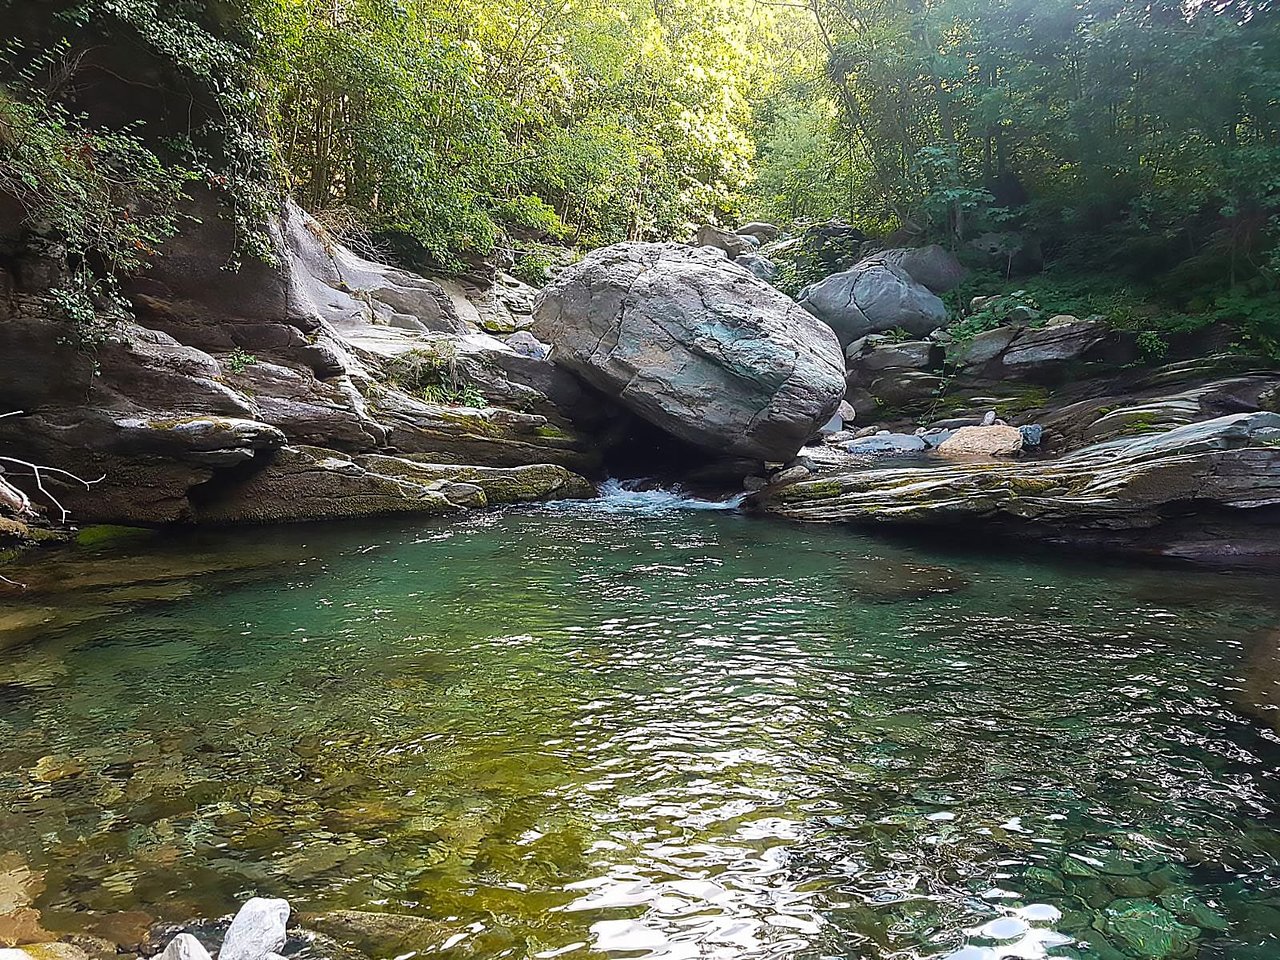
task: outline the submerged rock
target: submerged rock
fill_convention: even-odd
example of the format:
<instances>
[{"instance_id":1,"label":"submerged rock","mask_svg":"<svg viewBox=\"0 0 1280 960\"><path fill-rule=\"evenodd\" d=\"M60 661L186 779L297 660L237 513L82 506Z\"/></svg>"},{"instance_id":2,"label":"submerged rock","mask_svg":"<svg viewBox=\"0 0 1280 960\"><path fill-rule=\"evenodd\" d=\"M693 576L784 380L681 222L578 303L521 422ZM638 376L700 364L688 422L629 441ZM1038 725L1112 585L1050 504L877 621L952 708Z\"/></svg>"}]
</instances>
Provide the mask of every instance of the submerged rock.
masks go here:
<instances>
[{"instance_id":1,"label":"submerged rock","mask_svg":"<svg viewBox=\"0 0 1280 960\"><path fill-rule=\"evenodd\" d=\"M425 953L447 940L455 930L451 926L427 919L408 915L362 910L339 910L305 918L307 926L340 942L365 952L370 956L387 957L414 951Z\"/></svg>"},{"instance_id":2,"label":"submerged rock","mask_svg":"<svg viewBox=\"0 0 1280 960\"><path fill-rule=\"evenodd\" d=\"M1147 900L1128 899L1113 901L1104 912L1105 932L1116 942L1123 945L1129 955L1146 960L1171 960L1189 955L1200 933L1199 929L1178 923L1168 911Z\"/></svg>"},{"instance_id":3,"label":"submerged rock","mask_svg":"<svg viewBox=\"0 0 1280 960\"><path fill-rule=\"evenodd\" d=\"M595 250L541 293L535 309L535 332L553 345L556 360L639 416L679 439L719 454L781 462L786 460L834 414L845 391L843 358L833 334L794 302L741 267L707 251L673 244L625 243Z\"/></svg>"}]
</instances>

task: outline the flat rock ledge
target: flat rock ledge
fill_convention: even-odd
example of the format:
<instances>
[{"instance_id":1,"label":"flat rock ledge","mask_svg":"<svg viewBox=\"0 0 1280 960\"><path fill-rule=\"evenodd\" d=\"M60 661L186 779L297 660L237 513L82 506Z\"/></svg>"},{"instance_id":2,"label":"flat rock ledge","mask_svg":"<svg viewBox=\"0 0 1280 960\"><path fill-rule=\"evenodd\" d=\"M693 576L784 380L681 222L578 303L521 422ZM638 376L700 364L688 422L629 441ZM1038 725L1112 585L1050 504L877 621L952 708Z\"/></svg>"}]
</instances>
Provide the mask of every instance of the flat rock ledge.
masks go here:
<instances>
[{"instance_id":1,"label":"flat rock ledge","mask_svg":"<svg viewBox=\"0 0 1280 960\"><path fill-rule=\"evenodd\" d=\"M1051 541L1122 549L1204 562L1280 564L1280 413L1258 412L1225 416L1156 433L1107 441L1049 461L943 461L927 465L843 470L784 485L775 484L749 497L747 508L798 520L923 527L984 527L995 533L1030 535Z\"/></svg>"}]
</instances>

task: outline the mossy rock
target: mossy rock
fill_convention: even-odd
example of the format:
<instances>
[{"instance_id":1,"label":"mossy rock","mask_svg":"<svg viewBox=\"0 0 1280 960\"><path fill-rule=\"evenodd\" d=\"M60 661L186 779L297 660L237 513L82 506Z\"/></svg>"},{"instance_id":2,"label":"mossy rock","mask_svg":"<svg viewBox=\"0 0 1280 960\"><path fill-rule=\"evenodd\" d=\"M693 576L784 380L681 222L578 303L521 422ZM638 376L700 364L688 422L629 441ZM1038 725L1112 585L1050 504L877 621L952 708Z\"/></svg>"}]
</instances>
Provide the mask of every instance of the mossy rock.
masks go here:
<instances>
[{"instance_id":1,"label":"mossy rock","mask_svg":"<svg viewBox=\"0 0 1280 960\"><path fill-rule=\"evenodd\" d=\"M146 528L109 524L97 524L82 527L75 537L75 542L78 547L92 548L147 539L156 535L156 531Z\"/></svg>"}]
</instances>

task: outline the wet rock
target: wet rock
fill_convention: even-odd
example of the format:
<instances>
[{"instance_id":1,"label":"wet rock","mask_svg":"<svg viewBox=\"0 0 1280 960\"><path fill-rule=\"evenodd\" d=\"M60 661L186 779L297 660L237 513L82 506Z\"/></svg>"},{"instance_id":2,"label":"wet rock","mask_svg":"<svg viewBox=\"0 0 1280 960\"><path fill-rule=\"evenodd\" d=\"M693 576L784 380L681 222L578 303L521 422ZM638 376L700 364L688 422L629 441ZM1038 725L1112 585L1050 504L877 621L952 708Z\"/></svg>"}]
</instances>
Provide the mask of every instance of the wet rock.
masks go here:
<instances>
[{"instance_id":1,"label":"wet rock","mask_svg":"<svg viewBox=\"0 0 1280 960\"><path fill-rule=\"evenodd\" d=\"M845 390L843 358L832 334L788 298L739 267L704 251L673 244L624 243L595 250L540 294L535 311L535 332L553 344L557 361L640 417L681 440L719 454L778 461L786 460L833 415Z\"/></svg>"},{"instance_id":2,"label":"wet rock","mask_svg":"<svg viewBox=\"0 0 1280 960\"><path fill-rule=\"evenodd\" d=\"M287 900L255 897L250 899L240 908L227 931L218 954L218 960L263 960L283 947L286 940L286 927L290 912Z\"/></svg>"},{"instance_id":3,"label":"wet rock","mask_svg":"<svg viewBox=\"0 0 1280 960\"><path fill-rule=\"evenodd\" d=\"M947 456L1008 456L1021 452L1023 445L1022 433L1016 428L994 424L974 427L963 427L957 430L946 440L938 446L938 453Z\"/></svg>"}]
</instances>

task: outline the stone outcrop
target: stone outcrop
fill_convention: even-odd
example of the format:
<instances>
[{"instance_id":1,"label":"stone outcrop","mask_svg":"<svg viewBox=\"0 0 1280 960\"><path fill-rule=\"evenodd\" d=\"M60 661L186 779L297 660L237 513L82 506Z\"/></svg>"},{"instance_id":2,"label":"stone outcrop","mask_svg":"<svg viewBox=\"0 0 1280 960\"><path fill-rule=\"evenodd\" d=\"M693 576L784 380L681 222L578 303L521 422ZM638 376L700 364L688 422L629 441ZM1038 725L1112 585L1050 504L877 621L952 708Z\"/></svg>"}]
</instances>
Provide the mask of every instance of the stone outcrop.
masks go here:
<instances>
[{"instance_id":1,"label":"stone outcrop","mask_svg":"<svg viewBox=\"0 0 1280 960\"><path fill-rule=\"evenodd\" d=\"M1053 460L1002 463L989 461L953 462L896 469L847 469L759 492L748 503L755 509L799 520L914 526L957 527L1091 545L1122 548L1166 556L1214 562L1280 562L1280 413L1260 412L1229 415L1149 435L1124 437L1089 446Z\"/></svg>"},{"instance_id":2,"label":"stone outcrop","mask_svg":"<svg viewBox=\"0 0 1280 960\"><path fill-rule=\"evenodd\" d=\"M135 314L114 319L104 342L90 350L68 341L67 326L46 294L61 265L20 247L13 276L0 269L0 351L6 367L0 382L0 412L21 411L21 415L0 418L0 452L93 480L89 487L63 475L46 475L47 498L27 471L11 471L4 477L44 509L56 498L76 520L144 524L204 520L300 519L400 511L441 512L459 503L369 475L357 480L348 465L367 453L418 457L442 464L510 468L541 464L590 473L599 465L598 446L586 432L618 415L599 396L589 396L575 377L528 349L516 350L461 317L457 297L432 280L358 257L291 204L274 227L277 264L251 263L232 273L220 267L231 256L232 232L216 210L196 200L201 221L171 240L151 270L128 286ZM316 486L327 478L336 484L326 499Z\"/></svg>"},{"instance_id":3,"label":"stone outcrop","mask_svg":"<svg viewBox=\"0 0 1280 960\"><path fill-rule=\"evenodd\" d=\"M940 299L923 285L917 282L901 267L872 258L802 289L799 295L800 305L830 326L836 333L843 348L861 337L900 328L916 336L926 336L944 325L947 319L946 308Z\"/></svg>"},{"instance_id":4,"label":"stone outcrop","mask_svg":"<svg viewBox=\"0 0 1280 960\"><path fill-rule=\"evenodd\" d=\"M629 410L673 436L717 455L782 461L787 459L835 413L845 389L843 356L830 330L784 295L713 251L671 244L624 243L594 251L540 294L535 309L535 333L554 346L553 358Z\"/></svg>"}]
</instances>

